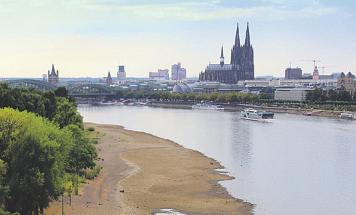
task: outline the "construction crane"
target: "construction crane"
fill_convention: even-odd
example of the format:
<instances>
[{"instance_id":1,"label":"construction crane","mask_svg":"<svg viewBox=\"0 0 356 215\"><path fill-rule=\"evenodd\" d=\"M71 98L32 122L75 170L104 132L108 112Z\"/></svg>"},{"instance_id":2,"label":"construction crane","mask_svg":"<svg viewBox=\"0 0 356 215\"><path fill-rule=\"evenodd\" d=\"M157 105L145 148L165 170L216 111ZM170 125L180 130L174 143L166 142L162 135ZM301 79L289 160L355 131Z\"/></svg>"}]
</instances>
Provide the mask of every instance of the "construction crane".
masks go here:
<instances>
[{"instance_id":1,"label":"construction crane","mask_svg":"<svg viewBox=\"0 0 356 215\"><path fill-rule=\"evenodd\" d=\"M316 62L322 62L320 60L312 59L306 59L304 60L300 60L303 61L313 62L314 64L314 69L316 66Z\"/></svg>"},{"instance_id":2,"label":"construction crane","mask_svg":"<svg viewBox=\"0 0 356 215\"><path fill-rule=\"evenodd\" d=\"M322 68L322 74L326 73L325 72L325 69L328 68L333 68L337 66L334 65L330 65L326 66L322 66L319 68Z\"/></svg>"}]
</instances>

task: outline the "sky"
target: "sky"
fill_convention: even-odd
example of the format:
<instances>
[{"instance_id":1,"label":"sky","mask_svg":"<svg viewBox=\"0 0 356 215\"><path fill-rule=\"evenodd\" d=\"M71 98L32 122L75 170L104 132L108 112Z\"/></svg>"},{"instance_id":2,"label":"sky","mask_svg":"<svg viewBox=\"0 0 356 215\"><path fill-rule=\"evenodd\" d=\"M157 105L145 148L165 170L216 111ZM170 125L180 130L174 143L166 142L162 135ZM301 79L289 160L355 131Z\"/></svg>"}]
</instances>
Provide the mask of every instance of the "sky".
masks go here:
<instances>
[{"instance_id":1,"label":"sky","mask_svg":"<svg viewBox=\"0 0 356 215\"><path fill-rule=\"evenodd\" d=\"M125 65L128 77L147 77L149 72L166 68L170 69L172 64L179 62L186 68L189 77L196 77L210 63L219 63L221 45L224 46L225 61L230 63L230 53L234 40L237 22L239 24L241 41L244 41L247 21L249 22L251 39L255 55L255 76L271 75L283 77L285 68L290 65L302 67L303 72L313 72L313 59L320 60L319 65L322 74L343 71L356 73L356 2L352 0L202 0L66 0L0 0L0 77L41 77L54 63L61 77L105 77L109 71L116 73L118 65Z\"/></svg>"}]
</instances>

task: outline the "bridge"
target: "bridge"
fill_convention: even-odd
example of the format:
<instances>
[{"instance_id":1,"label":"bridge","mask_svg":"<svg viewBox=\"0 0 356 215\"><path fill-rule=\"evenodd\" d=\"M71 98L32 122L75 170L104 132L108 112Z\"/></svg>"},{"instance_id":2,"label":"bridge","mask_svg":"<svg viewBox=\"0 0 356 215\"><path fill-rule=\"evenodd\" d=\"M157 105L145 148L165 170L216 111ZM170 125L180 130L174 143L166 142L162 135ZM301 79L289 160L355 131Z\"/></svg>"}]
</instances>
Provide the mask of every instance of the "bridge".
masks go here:
<instances>
[{"instance_id":1,"label":"bridge","mask_svg":"<svg viewBox=\"0 0 356 215\"><path fill-rule=\"evenodd\" d=\"M115 95L115 93L112 88L111 88L108 86L99 84L95 84L87 83L88 84L72 85L68 86L67 89L69 93L70 96L75 97L104 97L111 96Z\"/></svg>"},{"instance_id":2,"label":"bridge","mask_svg":"<svg viewBox=\"0 0 356 215\"><path fill-rule=\"evenodd\" d=\"M53 90L57 87L56 86L45 81L40 80L28 79L16 79L12 80L5 80L4 82L8 84L10 87L23 88L28 88L35 89L41 91L48 91Z\"/></svg>"},{"instance_id":3,"label":"bridge","mask_svg":"<svg viewBox=\"0 0 356 215\"><path fill-rule=\"evenodd\" d=\"M115 95L114 89L110 87L102 84L98 84L86 83L84 84L73 84L66 86L67 89L70 96L78 98L78 97L85 98L91 98L106 97ZM4 82L8 84L10 87L23 88L29 88L38 90L43 92L48 91L55 90L58 86L49 83L45 81L32 79L14 79L12 80L5 80Z\"/></svg>"}]
</instances>

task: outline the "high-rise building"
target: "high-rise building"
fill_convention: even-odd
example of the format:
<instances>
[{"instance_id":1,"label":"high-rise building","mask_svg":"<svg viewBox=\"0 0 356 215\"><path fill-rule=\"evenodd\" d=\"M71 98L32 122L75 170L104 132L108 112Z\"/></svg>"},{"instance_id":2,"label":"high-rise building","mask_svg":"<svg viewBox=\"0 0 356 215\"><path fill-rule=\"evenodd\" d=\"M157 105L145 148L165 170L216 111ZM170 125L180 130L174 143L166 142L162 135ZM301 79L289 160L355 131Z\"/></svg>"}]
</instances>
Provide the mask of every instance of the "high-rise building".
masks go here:
<instances>
[{"instance_id":1,"label":"high-rise building","mask_svg":"<svg viewBox=\"0 0 356 215\"><path fill-rule=\"evenodd\" d=\"M249 28L249 24L247 22L246 36L244 45L240 44L239 28L238 23L235 38L235 43L231 51L231 59L230 64L225 64L224 59L223 48L221 49L220 64L209 64L205 70L205 71L200 73L199 78L200 81L214 81L231 84L236 84L240 80L254 80L254 53L252 45L251 45Z\"/></svg>"},{"instance_id":2,"label":"high-rise building","mask_svg":"<svg viewBox=\"0 0 356 215\"><path fill-rule=\"evenodd\" d=\"M47 79L48 82L52 84L57 84L59 80L59 74L58 70L55 70L54 65L53 63L52 66L51 70L48 70Z\"/></svg>"},{"instance_id":3,"label":"high-rise building","mask_svg":"<svg viewBox=\"0 0 356 215\"><path fill-rule=\"evenodd\" d=\"M124 83L126 81L126 77L125 66L123 65L119 65L118 68L117 76L119 84L120 83Z\"/></svg>"},{"instance_id":4,"label":"high-rise building","mask_svg":"<svg viewBox=\"0 0 356 215\"><path fill-rule=\"evenodd\" d=\"M285 79L302 79L303 75L302 73L302 69L297 67L296 68L292 68L290 67L285 70Z\"/></svg>"},{"instance_id":5,"label":"high-rise building","mask_svg":"<svg viewBox=\"0 0 356 215\"><path fill-rule=\"evenodd\" d=\"M186 79L186 69L182 67L180 62L179 62L176 64L172 65L171 70L171 79L174 80L182 80Z\"/></svg>"},{"instance_id":6,"label":"high-rise building","mask_svg":"<svg viewBox=\"0 0 356 215\"><path fill-rule=\"evenodd\" d=\"M149 77L150 79L161 80L169 80L169 70L167 69L158 69L158 71L156 72L149 72Z\"/></svg>"}]
</instances>

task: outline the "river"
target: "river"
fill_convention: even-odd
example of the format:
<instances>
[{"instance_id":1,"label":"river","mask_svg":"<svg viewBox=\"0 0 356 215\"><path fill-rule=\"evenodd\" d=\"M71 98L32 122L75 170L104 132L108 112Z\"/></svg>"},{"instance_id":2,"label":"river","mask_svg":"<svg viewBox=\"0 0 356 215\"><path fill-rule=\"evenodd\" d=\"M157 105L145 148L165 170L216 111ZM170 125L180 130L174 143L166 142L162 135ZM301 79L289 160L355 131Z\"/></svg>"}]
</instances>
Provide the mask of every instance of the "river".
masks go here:
<instances>
[{"instance_id":1,"label":"river","mask_svg":"<svg viewBox=\"0 0 356 215\"><path fill-rule=\"evenodd\" d=\"M79 110L86 122L91 122L121 125L128 129L147 132L160 137L170 139L187 148L197 150L219 161L236 180L220 182L233 196L255 204L254 214L259 215L295 215L308 214L339 215L356 214L356 122L346 120L285 114L276 114L275 119L272 123L264 123L241 120L238 113L218 111L170 109L143 107L111 106L80 106Z\"/></svg>"}]
</instances>

